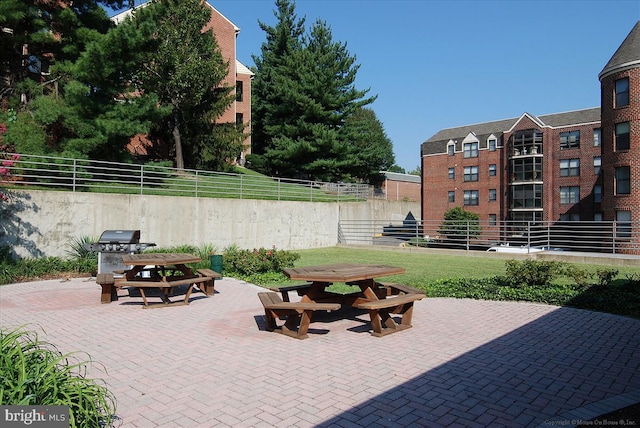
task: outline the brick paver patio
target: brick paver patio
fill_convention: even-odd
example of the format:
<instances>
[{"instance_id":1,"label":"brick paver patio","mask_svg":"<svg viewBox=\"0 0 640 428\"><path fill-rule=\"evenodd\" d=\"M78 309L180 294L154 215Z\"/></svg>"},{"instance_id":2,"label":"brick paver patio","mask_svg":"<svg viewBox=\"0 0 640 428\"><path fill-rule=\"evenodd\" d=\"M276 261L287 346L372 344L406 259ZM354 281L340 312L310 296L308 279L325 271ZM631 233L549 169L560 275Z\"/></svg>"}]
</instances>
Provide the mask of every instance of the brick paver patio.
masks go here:
<instances>
[{"instance_id":1,"label":"brick paver patio","mask_svg":"<svg viewBox=\"0 0 640 428\"><path fill-rule=\"evenodd\" d=\"M194 292L190 306L143 310L139 297L124 297L110 304L100 304L100 288L90 277L65 281L55 280L0 286L0 325L6 329L26 324L63 352L87 352L95 362L89 375L104 379L116 398L120 427L291 427L504 426L570 426L640 400L640 320L581 310L526 303L430 298L415 303L414 328L381 338L370 336L365 313L316 314L306 341L264 331L263 309L257 297L260 287L228 278L216 281L217 294L210 298Z\"/></svg>"}]
</instances>

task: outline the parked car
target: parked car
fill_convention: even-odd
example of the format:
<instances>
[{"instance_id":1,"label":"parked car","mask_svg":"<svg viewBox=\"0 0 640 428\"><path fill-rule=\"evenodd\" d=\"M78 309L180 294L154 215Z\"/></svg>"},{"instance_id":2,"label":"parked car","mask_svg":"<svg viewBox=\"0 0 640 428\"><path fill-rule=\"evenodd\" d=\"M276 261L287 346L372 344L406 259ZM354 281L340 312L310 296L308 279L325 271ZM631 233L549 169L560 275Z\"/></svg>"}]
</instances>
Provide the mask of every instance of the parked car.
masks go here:
<instances>
[{"instance_id":1,"label":"parked car","mask_svg":"<svg viewBox=\"0 0 640 428\"><path fill-rule=\"evenodd\" d=\"M507 243L508 244L503 244L495 246L490 247L487 252L513 253L526 254L534 252L539 252L544 250L538 247L518 246L511 246Z\"/></svg>"}]
</instances>

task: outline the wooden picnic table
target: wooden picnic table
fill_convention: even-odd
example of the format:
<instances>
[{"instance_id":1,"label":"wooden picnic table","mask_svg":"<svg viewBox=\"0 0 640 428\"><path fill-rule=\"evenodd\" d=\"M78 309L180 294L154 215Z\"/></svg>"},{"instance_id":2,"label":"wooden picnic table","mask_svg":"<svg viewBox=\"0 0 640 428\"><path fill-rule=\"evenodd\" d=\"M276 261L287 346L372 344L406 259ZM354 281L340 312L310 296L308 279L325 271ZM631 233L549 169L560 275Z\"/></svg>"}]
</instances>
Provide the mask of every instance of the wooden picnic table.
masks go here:
<instances>
[{"instance_id":1,"label":"wooden picnic table","mask_svg":"<svg viewBox=\"0 0 640 428\"><path fill-rule=\"evenodd\" d=\"M403 284L382 284L374 278L405 273L405 268L386 265L354 264L346 263L341 264L288 268L283 270L286 276L293 280L309 281L307 284L281 287L276 290L283 294L283 300L289 301L288 292L295 290L302 296L300 302L319 303L339 303L368 311L370 315L373 336L382 336L411 327L413 308L414 302L427 296L421 291ZM360 291L344 295L327 291L325 288L336 282L359 286ZM402 321L398 325L393 318L394 315L402 315Z\"/></svg>"},{"instance_id":2,"label":"wooden picnic table","mask_svg":"<svg viewBox=\"0 0 640 428\"><path fill-rule=\"evenodd\" d=\"M405 269L397 266L366 264L355 264L345 263L343 264L324 265L292 268L287 268L283 270L286 276L292 280L308 281L310 283L300 286L293 286L292 289L298 289L300 294L313 301L334 302L354 306L374 298L379 299L386 297L387 289L374 278L406 273ZM359 292L343 295L324 290L333 283L344 283L350 285L355 285L361 288Z\"/></svg>"},{"instance_id":3,"label":"wooden picnic table","mask_svg":"<svg viewBox=\"0 0 640 428\"><path fill-rule=\"evenodd\" d=\"M181 253L143 253L139 254L130 254L122 256L123 263L133 267L125 272L124 277L116 280L116 286L121 287L130 286L138 289L143 299L144 308L168 306L173 305L188 305L190 296L193 290L194 285L206 283L213 279L195 272L186 264L202 261L199 257L191 254ZM158 288L162 293L162 303L150 304L145 293L145 288ZM178 301L172 301L168 298L174 287L188 285L187 291L184 300Z\"/></svg>"}]
</instances>

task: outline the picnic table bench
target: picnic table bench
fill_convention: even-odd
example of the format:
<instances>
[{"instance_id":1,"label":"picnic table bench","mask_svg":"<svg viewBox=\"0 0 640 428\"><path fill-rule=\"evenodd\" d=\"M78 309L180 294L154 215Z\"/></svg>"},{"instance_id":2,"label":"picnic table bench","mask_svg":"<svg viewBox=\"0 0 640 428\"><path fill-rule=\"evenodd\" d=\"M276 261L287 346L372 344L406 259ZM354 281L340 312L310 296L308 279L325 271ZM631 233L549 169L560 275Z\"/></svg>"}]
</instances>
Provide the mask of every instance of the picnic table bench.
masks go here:
<instances>
[{"instance_id":1,"label":"picnic table bench","mask_svg":"<svg viewBox=\"0 0 640 428\"><path fill-rule=\"evenodd\" d=\"M415 301L420 300L426 297L425 293L415 288L399 284L384 284L389 293L387 298L379 299L374 292L364 291L370 301L358 303L357 308L368 311L371 320L373 336L380 337L399 331L407 329L412 327L413 306ZM402 320L400 324L396 323L391 315L402 315Z\"/></svg>"},{"instance_id":2,"label":"picnic table bench","mask_svg":"<svg viewBox=\"0 0 640 428\"><path fill-rule=\"evenodd\" d=\"M211 269L205 268L201 268L196 271L202 276L209 279L205 282L204 282L203 286L199 286L200 290L207 296L214 295L215 293L215 279L223 278L221 274Z\"/></svg>"},{"instance_id":3,"label":"picnic table bench","mask_svg":"<svg viewBox=\"0 0 640 428\"><path fill-rule=\"evenodd\" d=\"M307 301L293 302L283 301L277 293L273 292L259 292L258 296L265 310L265 315L268 332L276 330L285 335L299 339L304 339L308 338L308 330L312 317L313 312L317 310L330 311L340 309L341 305L337 303L318 303ZM281 317L286 317L285 323L279 327L275 321Z\"/></svg>"},{"instance_id":4,"label":"picnic table bench","mask_svg":"<svg viewBox=\"0 0 640 428\"><path fill-rule=\"evenodd\" d=\"M313 284L309 283L293 285L288 286L276 287L272 287L268 288L272 291L279 292L282 294L282 300L285 302L290 302L289 291L297 291L299 296L303 296L306 294Z\"/></svg>"}]
</instances>

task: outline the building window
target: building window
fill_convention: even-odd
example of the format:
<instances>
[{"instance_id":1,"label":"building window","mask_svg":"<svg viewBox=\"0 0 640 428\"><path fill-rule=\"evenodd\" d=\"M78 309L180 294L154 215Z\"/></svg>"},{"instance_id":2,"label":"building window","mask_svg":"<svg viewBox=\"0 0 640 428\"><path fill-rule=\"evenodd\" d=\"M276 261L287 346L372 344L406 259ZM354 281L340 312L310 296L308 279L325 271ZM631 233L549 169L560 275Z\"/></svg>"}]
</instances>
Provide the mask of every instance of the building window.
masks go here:
<instances>
[{"instance_id":1,"label":"building window","mask_svg":"<svg viewBox=\"0 0 640 428\"><path fill-rule=\"evenodd\" d=\"M496 226L497 224L497 215L495 214L489 214L488 218L489 222L489 226Z\"/></svg>"},{"instance_id":2,"label":"building window","mask_svg":"<svg viewBox=\"0 0 640 428\"><path fill-rule=\"evenodd\" d=\"M447 152L449 156L454 156L455 152L455 144L453 143L449 143L447 147Z\"/></svg>"},{"instance_id":3,"label":"building window","mask_svg":"<svg viewBox=\"0 0 640 428\"><path fill-rule=\"evenodd\" d=\"M448 194L448 202L450 203L454 203L455 201L455 191L449 191Z\"/></svg>"},{"instance_id":4,"label":"building window","mask_svg":"<svg viewBox=\"0 0 640 428\"><path fill-rule=\"evenodd\" d=\"M593 189L593 199L594 203L601 203L602 199L602 186L600 185L595 185Z\"/></svg>"},{"instance_id":5,"label":"building window","mask_svg":"<svg viewBox=\"0 0 640 428\"><path fill-rule=\"evenodd\" d=\"M543 134L540 130L529 129L531 130L519 131L510 137L510 147L513 156L519 156L520 154L531 153L532 151L541 152L543 145Z\"/></svg>"},{"instance_id":6,"label":"building window","mask_svg":"<svg viewBox=\"0 0 640 428\"><path fill-rule=\"evenodd\" d=\"M479 157L478 156L478 145L477 141L472 143L466 143L463 145L464 157L465 158Z\"/></svg>"},{"instance_id":7,"label":"building window","mask_svg":"<svg viewBox=\"0 0 640 428\"><path fill-rule=\"evenodd\" d=\"M563 150L568 149L579 148L580 144L580 131L572 131L570 132L565 132L560 134L560 149Z\"/></svg>"},{"instance_id":8,"label":"building window","mask_svg":"<svg viewBox=\"0 0 640 428\"><path fill-rule=\"evenodd\" d=\"M529 184L523 185L511 186L511 203L510 208L514 209L521 208L542 208L543 184Z\"/></svg>"},{"instance_id":9,"label":"building window","mask_svg":"<svg viewBox=\"0 0 640 428\"><path fill-rule=\"evenodd\" d=\"M236 101L241 102L243 101L243 82L241 81L236 81L236 90L235 97Z\"/></svg>"},{"instance_id":10,"label":"building window","mask_svg":"<svg viewBox=\"0 0 640 428\"><path fill-rule=\"evenodd\" d=\"M630 149L630 127L629 122L623 122L615 125L615 141L616 151L622 151Z\"/></svg>"},{"instance_id":11,"label":"building window","mask_svg":"<svg viewBox=\"0 0 640 428\"><path fill-rule=\"evenodd\" d=\"M479 191L477 190L465 190L464 193L464 205L478 205L479 195Z\"/></svg>"},{"instance_id":12,"label":"building window","mask_svg":"<svg viewBox=\"0 0 640 428\"><path fill-rule=\"evenodd\" d=\"M580 170L579 159L564 159L560 161L560 176L580 176Z\"/></svg>"},{"instance_id":13,"label":"building window","mask_svg":"<svg viewBox=\"0 0 640 428\"><path fill-rule=\"evenodd\" d=\"M615 81L615 107L621 107L628 106L630 98L629 97L629 78L623 78Z\"/></svg>"},{"instance_id":14,"label":"building window","mask_svg":"<svg viewBox=\"0 0 640 428\"><path fill-rule=\"evenodd\" d=\"M497 193L496 189L489 189L489 200L492 201L496 201L497 199Z\"/></svg>"},{"instance_id":15,"label":"building window","mask_svg":"<svg viewBox=\"0 0 640 428\"><path fill-rule=\"evenodd\" d=\"M242 124L244 122L244 118L243 113L236 113L236 124Z\"/></svg>"},{"instance_id":16,"label":"building window","mask_svg":"<svg viewBox=\"0 0 640 428\"><path fill-rule=\"evenodd\" d=\"M594 146L601 146L601 129L599 128L595 128L593 132L593 138Z\"/></svg>"},{"instance_id":17,"label":"building window","mask_svg":"<svg viewBox=\"0 0 640 428\"><path fill-rule=\"evenodd\" d=\"M560 186L560 204L577 204L580 200L580 190L579 186Z\"/></svg>"},{"instance_id":18,"label":"building window","mask_svg":"<svg viewBox=\"0 0 640 428\"><path fill-rule=\"evenodd\" d=\"M489 167L489 176L496 176L497 172L497 169L496 164L490 164Z\"/></svg>"},{"instance_id":19,"label":"building window","mask_svg":"<svg viewBox=\"0 0 640 428\"><path fill-rule=\"evenodd\" d=\"M616 236L624 238L630 238L632 230L631 227L631 211L621 210L623 211L616 211Z\"/></svg>"},{"instance_id":20,"label":"building window","mask_svg":"<svg viewBox=\"0 0 640 428\"><path fill-rule=\"evenodd\" d=\"M489 151L496 151L497 147L497 140L495 139L492 139L488 140L488 145Z\"/></svg>"},{"instance_id":21,"label":"building window","mask_svg":"<svg viewBox=\"0 0 640 428\"><path fill-rule=\"evenodd\" d=\"M624 166L615 168L615 183L616 195L625 195L631 193L630 184L630 166Z\"/></svg>"},{"instance_id":22,"label":"building window","mask_svg":"<svg viewBox=\"0 0 640 428\"><path fill-rule=\"evenodd\" d=\"M580 221L580 214L576 213L570 213L572 214L567 213L560 215L560 221Z\"/></svg>"},{"instance_id":23,"label":"building window","mask_svg":"<svg viewBox=\"0 0 640 428\"><path fill-rule=\"evenodd\" d=\"M603 214L601 213L594 213L593 220L594 221L599 222L603 221Z\"/></svg>"},{"instance_id":24,"label":"building window","mask_svg":"<svg viewBox=\"0 0 640 428\"><path fill-rule=\"evenodd\" d=\"M593 158L594 172L595 175L599 175L601 171L601 157L599 156Z\"/></svg>"},{"instance_id":25,"label":"building window","mask_svg":"<svg viewBox=\"0 0 640 428\"><path fill-rule=\"evenodd\" d=\"M448 168L448 178L450 179L454 179L455 177L455 168L451 167L453 168Z\"/></svg>"},{"instance_id":26,"label":"building window","mask_svg":"<svg viewBox=\"0 0 640 428\"><path fill-rule=\"evenodd\" d=\"M469 167L464 167L464 180L465 182L470 181L478 181L478 166L467 166Z\"/></svg>"}]
</instances>

